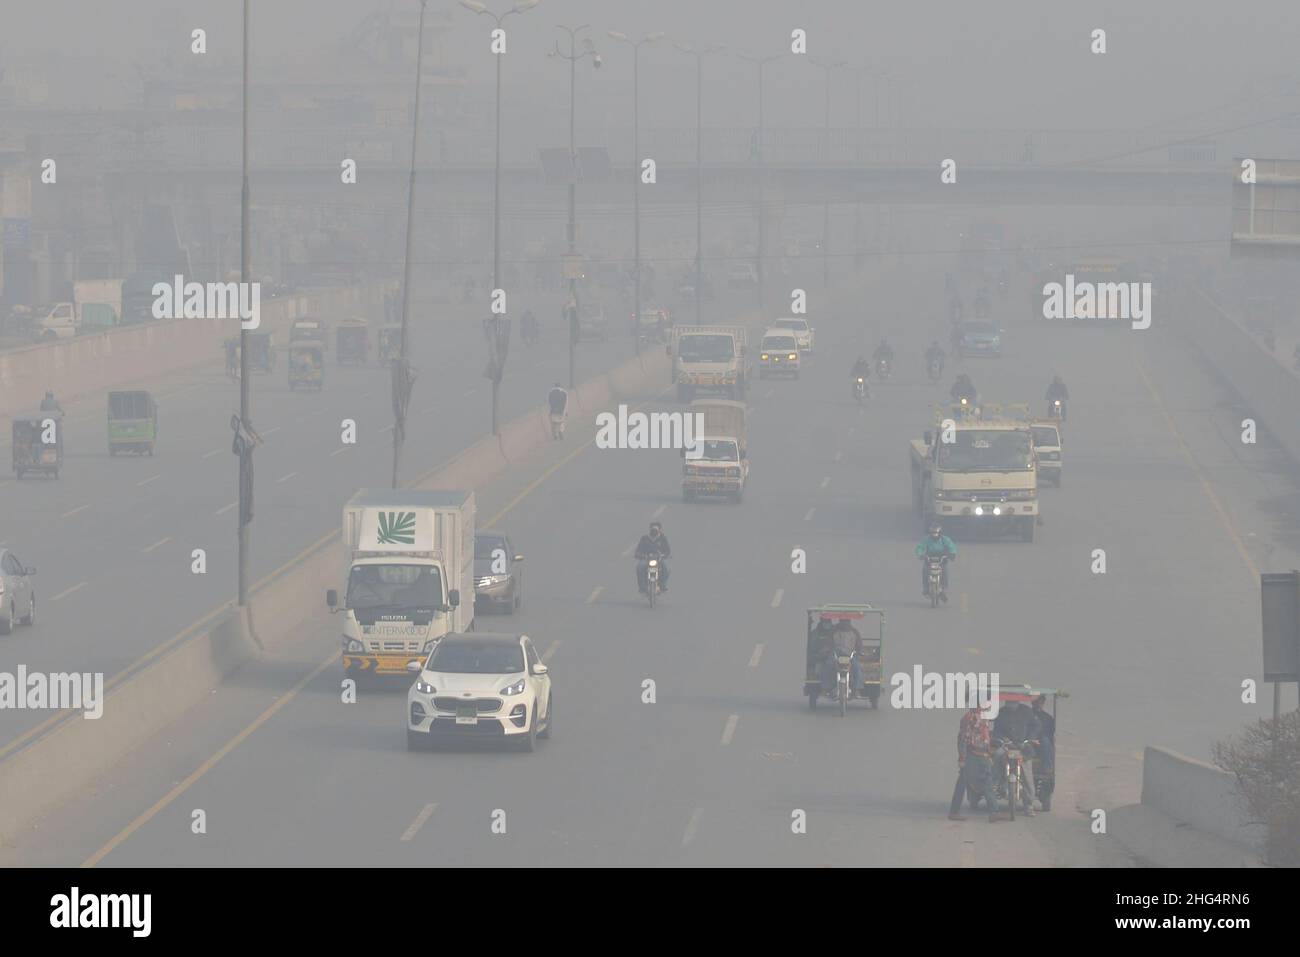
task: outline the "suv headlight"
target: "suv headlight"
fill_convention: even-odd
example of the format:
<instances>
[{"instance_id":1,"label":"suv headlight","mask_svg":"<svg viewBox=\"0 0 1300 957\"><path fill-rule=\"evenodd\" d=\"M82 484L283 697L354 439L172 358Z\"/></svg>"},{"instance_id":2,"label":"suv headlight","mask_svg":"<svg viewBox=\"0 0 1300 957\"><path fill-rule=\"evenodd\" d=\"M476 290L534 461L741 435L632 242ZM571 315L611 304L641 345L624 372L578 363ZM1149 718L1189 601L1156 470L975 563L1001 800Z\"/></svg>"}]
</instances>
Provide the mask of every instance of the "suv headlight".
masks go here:
<instances>
[{"instance_id":1,"label":"suv headlight","mask_svg":"<svg viewBox=\"0 0 1300 957\"><path fill-rule=\"evenodd\" d=\"M525 680L522 678L514 683L500 690L500 693L504 696L511 696L523 693L525 689Z\"/></svg>"},{"instance_id":2,"label":"suv headlight","mask_svg":"<svg viewBox=\"0 0 1300 957\"><path fill-rule=\"evenodd\" d=\"M427 695L432 695L436 693L436 688L431 684L418 679L414 685L415 690L419 693Z\"/></svg>"}]
</instances>

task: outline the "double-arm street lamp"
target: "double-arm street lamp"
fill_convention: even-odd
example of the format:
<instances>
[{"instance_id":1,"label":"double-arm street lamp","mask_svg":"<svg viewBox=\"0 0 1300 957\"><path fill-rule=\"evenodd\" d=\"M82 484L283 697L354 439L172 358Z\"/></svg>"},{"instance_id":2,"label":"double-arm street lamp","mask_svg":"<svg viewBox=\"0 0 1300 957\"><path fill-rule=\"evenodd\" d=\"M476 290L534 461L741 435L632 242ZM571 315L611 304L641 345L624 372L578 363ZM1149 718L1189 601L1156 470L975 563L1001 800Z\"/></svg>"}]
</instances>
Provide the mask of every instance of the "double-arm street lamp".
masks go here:
<instances>
[{"instance_id":1,"label":"double-arm street lamp","mask_svg":"<svg viewBox=\"0 0 1300 957\"><path fill-rule=\"evenodd\" d=\"M641 287L640 226L639 201L641 171L640 167L641 161L639 146L639 52L642 45L655 42L665 35L660 32L649 34L634 42L627 34L615 31L608 31L608 37L632 47L633 53L634 104L633 113L633 152L632 171L634 190L634 266L633 270L634 288L632 333L635 351L639 355L640 347Z\"/></svg>"},{"instance_id":2,"label":"double-arm street lamp","mask_svg":"<svg viewBox=\"0 0 1300 957\"><path fill-rule=\"evenodd\" d=\"M573 266L577 256L576 193L576 183L579 171L575 140L576 96L576 65L579 60L590 57L594 68L600 68L603 62L590 37L583 38L582 51L578 51L577 36L589 28L586 24L575 27L557 25L558 29L565 31L569 38L569 53L563 53L557 40L555 47L548 55L568 61L570 66L570 113L569 136L570 170L568 190L568 217L567 232L569 275L569 301L567 309L569 316L569 387L574 389L576 350L579 331L577 280Z\"/></svg>"},{"instance_id":3,"label":"double-arm street lamp","mask_svg":"<svg viewBox=\"0 0 1300 957\"><path fill-rule=\"evenodd\" d=\"M696 160L696 249L695 272L693 283L695 301L696 325L701 324L701 288L704 283L702 261L702 67L704 58L723 49L722 44L711 44L698 48L688 44L676 44L678 50L696 58L697 101Z\"/></svg>"},{"instance_id":4,"label":"double-arm street lamp","mask_svg":"<svg viewBox=\"0 0 1300 957\"><path fill-rule=\"evenodd\" d=\"M758 104L758 125L754 153L758 165L757 236L757 261L758 301L760 317L765 316L765 289L764 234L765 171L764 160L764 94L763 75L764 67L769 63L780 58L781 54L762 57L746 54L740 54L741 58L755 64L757 68Z\"/></svg>"},{"instance_id":5,"label":"double-arm street lamp","mask_svg":"<svg viewBox=\"0 0 1300 957\"><path fill-rule=\"evenodd\" d=\"M500 257L500 191L501 169L501 101L502 53L496 53L494 190L493 209L493 290L501 288ZM492 384L492 434L498 434L498 412L499 390L503 375L508 345L509 328L498 315L491 315L486 323L491 362ZM490 17L500 29L507 16L523 13L537 6L540 0L518 0L511 9L498 14L477 0L460 0L461 5L474 13Z\"/></svg>"},{"instance_id":6,"label":"double-arm street lamp","mask_svg":"<svg viewBox=\"0 0 1300 957\"><path fill-rule=\"evenodd\" d=\"M842 61L834 61L811 59L809 62L825 71L825 92L824 127L822 153L822 161L826 169L826 175L830 178L830 134L831 76L833 71L847 65ZM822 253L825 294L829 296L829 192L824 197L823 210Z\"/></svg>"}]
</instances>

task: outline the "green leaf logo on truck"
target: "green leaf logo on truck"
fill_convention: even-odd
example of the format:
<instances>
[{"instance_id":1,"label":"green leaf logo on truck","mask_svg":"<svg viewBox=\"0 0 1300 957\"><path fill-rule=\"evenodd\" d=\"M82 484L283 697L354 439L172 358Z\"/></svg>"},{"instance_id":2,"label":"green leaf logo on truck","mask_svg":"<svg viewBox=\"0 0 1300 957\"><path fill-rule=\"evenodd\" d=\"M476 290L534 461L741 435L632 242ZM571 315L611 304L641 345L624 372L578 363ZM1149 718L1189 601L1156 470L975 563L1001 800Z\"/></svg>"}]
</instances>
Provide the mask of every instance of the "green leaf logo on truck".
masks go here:
<instances>
[{"instance_id":1,"label":"green leaf logo on truck","mask_svg":"<svg viewBox=\"0 0 1300 957\"><path fill-rule=\"evenodd\" d=\"M379 544L398 544L413 545L415 541L415 512L380 512L378 519L378 531L377 540Z\"/></svg>"}]
</instances>

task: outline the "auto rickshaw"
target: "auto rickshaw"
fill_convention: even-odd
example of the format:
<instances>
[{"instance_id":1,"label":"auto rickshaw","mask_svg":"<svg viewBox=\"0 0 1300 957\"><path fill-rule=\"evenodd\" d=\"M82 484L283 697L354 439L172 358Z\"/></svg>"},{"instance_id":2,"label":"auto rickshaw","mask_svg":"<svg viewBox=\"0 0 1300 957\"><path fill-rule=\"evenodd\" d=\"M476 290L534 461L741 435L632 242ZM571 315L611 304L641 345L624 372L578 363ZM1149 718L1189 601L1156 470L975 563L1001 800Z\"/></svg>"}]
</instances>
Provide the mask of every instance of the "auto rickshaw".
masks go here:
<instances>
[{"instance_id":1,"label":"auto rickshaw","mask_svg":"<svg viewBox=\"0 0 1300 957\"><path fill-rule=\"evenodd\" d=\"M869 604L827 604L807 609L806 671L803 692L808 699L810 708L815 710L818 698L824 696L835 701L841 716L847 712L847 702L855 698L869 700L873 709L877 709L883 678L883 649L884 611ZM831 685L826 683L825 664L833 650L835 667ZM850 679L854 657L861 672L861 684L854 689Z\"/></svg>"},{"instance_id":2,"label":"auto rickshaw","mask_svg":"<svg viewBox=\"0 0 1300 957\"><path fill-rule=\"evenodd\" d=\"M12 464L17 478L22 479L27 472L38 472L57 479L63 460L62 431L62 414L55 411L38 412L15 416L12 426Z\"/></svg>"},{"instance_id":3,"label":"auto rickshaw","mask_svg":"<svg viewBox=\"0 0 1300 957\"><path fill-rule=\"evenodd\" d=\"M388 363L400 359L401 341L401 327L396 325L382 327L379 332L379 356L381 363Z\"/></svg>"},{"instance_id":4,"label":"auto rickshaw","mask_svg":"<svg viewBox=\"0 0 1300 957\"><path fill-rule=\"evenodd\" d=\"M269 332L247 332L247 346L249 350L249 369L253 372L270 373L274 371L275 363L275 346L273 334Z\"/></svg>"},{"instance_id":5,"label":"auto rickshaw","mask_svg":"<svg viewBox=\"0 0 1300 957\"><path fill-rule=\"evenodd\" d=\"M321 390L323 386L323 349L321 343L315 340L301 340L290 345L289 358L289 373L288 378L290 389L295 390L300 387Z\"/></svg>"},{"instance_id":6,"label":"auto rickshaw","mask_svg":"<svg viewBox=\"0 0 1300 957\"><path fill-rule=\"evenodd\" d=\"M365 365L368 361L370 345L368 324L365 319L355 318L341 321L338 325L336 333L337 339L337 360L339 365Z\"/></svg>"},{"instance_id":7,"label":"auto rickshaw","mask_svg":"<svg viewBox=\"0 0 1300 957\"><path fill-rule=\"evenodd\" d=\"M1041 744L1035 749L1030 757L1032 764L1036 795L1044 811L1050 811L1052 797L1055 789L1057 699L1069 697L1069 692L1063 689L1043 688L1022 684L999 684L997 691L999 707L1011 702L1017 702L1032 707L1034 700L1041 696L1048 700L1045 709L1051 715L1053 723L1051 748L1046 750ZM1007 801L1003 779L995 766L994 771L994 793L999 802ZM975 807L978 797L972 787L967 787L967 799L971 807ZM1017 809L1009 808L1013 815ZM1049 762L1047 751L1052 755Z\"/></svg>"},{"instance_id":8,"label":"auto rickshaw","mask_svg":"<svg viewBox=\"0 0 1300 957\"><path fill-rule=\"evenodd\" d=\"M289 338L290 344L302 340L319 340L323 343L326 333L326 325L322 320L302 318L294 321L290 329Z\"/></svg>"},{"instance_id":9,"label":"auto rickshaw","mask_svg":"<svg viewBox=\"0 0 1300 957\"><path fill-rule=\"evenodd\" d=\"M157 432L157 404L148 391L117 391L108 393L107 424L108 444L110 456L114 456L120 451L130 451L153 456Z\"/></svg>"}]
</instances>

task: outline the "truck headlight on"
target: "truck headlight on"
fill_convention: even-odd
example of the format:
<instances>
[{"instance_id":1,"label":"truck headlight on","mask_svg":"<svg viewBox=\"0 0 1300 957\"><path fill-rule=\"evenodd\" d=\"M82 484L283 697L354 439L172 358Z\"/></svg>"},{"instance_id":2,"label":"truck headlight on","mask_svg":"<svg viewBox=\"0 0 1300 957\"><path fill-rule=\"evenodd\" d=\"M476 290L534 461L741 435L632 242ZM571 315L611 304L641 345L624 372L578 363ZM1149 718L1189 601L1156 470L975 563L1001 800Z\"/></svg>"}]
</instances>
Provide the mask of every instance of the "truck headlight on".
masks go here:
<instances>
[{"instance_id":1,"label":"truck headlight on","mask_svg":"<svg viewBox=\"0 0 1300 957\"><path fill-rule=\"evenodd\" d=\"M343 639L344 652L349 653L360 653L364 651L364 645L359 641L344 634Z\"/></svg>"},{"instance_id":2,"label":"truck headlight on","mask_svg":"<svg viewBox=\"0 0 1300 957\"><path fill-rule=\"evenodd\" d=\"M797 353L791 353L788 357L791 361L797 359Z\"/></svg>"},{"instance_id":3,"label":"truck headlight on","mask_svg":"<svg viewBox=\"0 0 1300 957\"><path fill-rule=\"evenodd\" d=\"M525 680L522 678L516 682L502 689L499 693L505 696L511 696L523 693L525 686Z\"/></svg>"},{"instance_id":4,"label":"truck headlight on","mask_svg":"<svg viewBox=\"0 0 1300 957\"><path fill-rule=\"evenodd\" d=\"M765 361L769 360L769 354L765 353L764 353L762 354L761 355L761 360Z\"/></svg>"}]
</instances>

